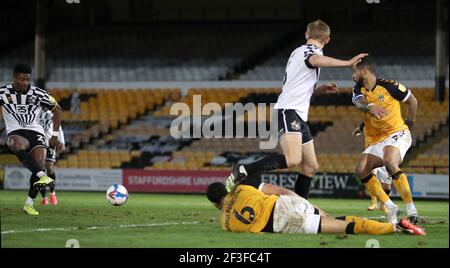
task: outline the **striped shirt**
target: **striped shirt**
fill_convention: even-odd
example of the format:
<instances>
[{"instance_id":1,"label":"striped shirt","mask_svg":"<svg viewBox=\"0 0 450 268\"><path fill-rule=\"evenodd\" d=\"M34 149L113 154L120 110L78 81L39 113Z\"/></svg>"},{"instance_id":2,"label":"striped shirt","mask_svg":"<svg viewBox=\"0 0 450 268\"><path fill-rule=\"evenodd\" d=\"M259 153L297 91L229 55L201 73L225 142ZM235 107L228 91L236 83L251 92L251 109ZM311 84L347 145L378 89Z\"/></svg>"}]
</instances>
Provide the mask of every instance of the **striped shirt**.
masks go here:
<instances>
[{"instance_id":1,"label":"striped shirt","mask_svg":"<svg viewBox=\"0 0 450 268\"><path fill-rule=\"evenodd\" d=\"M8 134L13 131L22 129L35 131L45 135L44 129L39 123L39 115L44 107L45 109L51 110L56 107L57 104L54 98L52 97L44 90L34 86L30 86L26 93L22 94L18 92L14 89L11 83L0 88L0 105L1 105L6 128L6 133Z\"/></svg>"},{"instance_id":2,"label":"striped shirt","mask_svg":"<svg viewBox=\"0 0 450 268\"><path fill-rule=\"evenodd\" d=\"M42 126L44 130L47 143L52 136L53 128L53 112L49 110L45 109L43 109L40 114L39 121L39 122ZM59 142L65 144L64 134L61 125L58 132L58 138Z\"/></svg>"}]
</instances>

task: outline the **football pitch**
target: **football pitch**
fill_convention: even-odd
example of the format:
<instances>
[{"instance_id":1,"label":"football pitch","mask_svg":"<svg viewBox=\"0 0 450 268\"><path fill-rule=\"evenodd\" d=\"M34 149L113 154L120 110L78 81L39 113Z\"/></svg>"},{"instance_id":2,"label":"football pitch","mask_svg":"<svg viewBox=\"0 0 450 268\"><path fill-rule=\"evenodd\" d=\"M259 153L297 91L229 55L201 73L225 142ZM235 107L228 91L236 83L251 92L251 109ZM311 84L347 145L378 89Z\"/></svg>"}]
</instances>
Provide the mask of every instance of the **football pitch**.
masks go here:
<instances>
[{"instance_id":1,"label":"football pitch","mask_svg":"<svg viewBox=\"0 0 450 268\"><path fill-rule=\"evenodd\" d=\"M427 236L411 236L398 233L384 236L356 235L335 235L267 234L248 234L224 232L219 226L219 211L211 205L204 195L178 195L131 193L128 201L124 206L114 207L106 202L104 192L58 192L59 205L55 206L40 206L40 197L37 198L35 206L40 213L40 216L30 216L23 213L21 209L26 197L26 191L1 191L0 193L1 221L1 246L5 248L16 247L45 247L64 248L69 239L77 239L81 248L117 247L186 248L313 248L362 248L366 246L366 240L373 239L378 240L380 247L414 248L419 247L449 247L449 201L417 201L416 205L421 215L426 216L430 222L425 225ZM315 199L310 201L334 216L351 215L370 217L381 220L386 220L382 211L371 212L366 211L369 200L329 199ZM403 211L404 206L399 199L397 202Z\"/></svg>"}]
</instances>

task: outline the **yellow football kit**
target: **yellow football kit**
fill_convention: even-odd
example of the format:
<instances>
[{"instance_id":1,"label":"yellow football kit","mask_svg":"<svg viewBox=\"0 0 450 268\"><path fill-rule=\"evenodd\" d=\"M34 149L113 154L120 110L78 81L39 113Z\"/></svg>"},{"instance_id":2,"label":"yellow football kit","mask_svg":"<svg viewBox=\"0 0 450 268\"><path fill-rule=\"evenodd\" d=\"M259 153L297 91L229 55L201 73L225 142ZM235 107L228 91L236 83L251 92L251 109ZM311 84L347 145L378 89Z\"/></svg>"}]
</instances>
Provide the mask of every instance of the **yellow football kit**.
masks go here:
<instances>
[{"instance_id":1,"label":"yellow football kit","mask_svg":"<svg viewBox=\"0 0 450 268\"><path fill-rule=\"evenodd\" d=\"M380 119L378 119L368 113L365 113L364 125L365 143L366 148L369 146L382 141L392 134L399 131L408 129L408 126L404 122L401 112L400 102L405 102L409 97L411 93L404 85L392 80L387 80L377 79L376 86L372 89L368 89L361 85L357 84L353 90L353 102L360 97L365 97L368 102L387 109L388 115Z\"/></svg>"},{"instance_id":2,"label":"yellow football kit","mask_svg":"<svg viewBox=\"0 0 450 268\"><path fill-rule=\"evenodd\" d=\"M238 185L236 189L228 194L225 198L223 204L221 216L221 225L224 230L236 232L247 232L258 233L262 231L268 222L278 196L274 195L267 195L252 186L244 185Z\"/></svg>"}]
</instances>

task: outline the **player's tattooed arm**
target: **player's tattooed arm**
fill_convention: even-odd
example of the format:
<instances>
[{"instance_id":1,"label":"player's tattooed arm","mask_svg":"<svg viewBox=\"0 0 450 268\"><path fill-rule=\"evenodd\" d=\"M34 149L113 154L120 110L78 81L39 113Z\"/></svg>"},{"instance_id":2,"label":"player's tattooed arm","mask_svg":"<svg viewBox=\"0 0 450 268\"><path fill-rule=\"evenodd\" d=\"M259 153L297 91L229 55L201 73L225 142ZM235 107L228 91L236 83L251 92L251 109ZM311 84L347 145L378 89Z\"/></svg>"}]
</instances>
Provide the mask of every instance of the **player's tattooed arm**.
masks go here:
<instances>
[{"instance_id":1,"label":"player's tattooed arm","mask_svg":"<svg viewBox=\"0 0 450 268\"><path fill-rule=\"evenodd\" d=\"M354 101L354 103L358 110L362 111L363 112L368 112L369 110L369 104L367 100L362 96L358 96Z\"/></svg>"},{"instance_id":2,"label":"player's tattooed arm","mask_svg":"<svg viewBox=\"0 0 450 268\"><path fill-rule=\"evenodd\" d=\"M388 113L383 107L379 106L376 105L372 103L368 103L368 102L365 97L360 96L362 97L357 97L354 101L354 103L358 110L370 113L370 114L378 119L385 117Z\"/></svg>"}]
</instances>

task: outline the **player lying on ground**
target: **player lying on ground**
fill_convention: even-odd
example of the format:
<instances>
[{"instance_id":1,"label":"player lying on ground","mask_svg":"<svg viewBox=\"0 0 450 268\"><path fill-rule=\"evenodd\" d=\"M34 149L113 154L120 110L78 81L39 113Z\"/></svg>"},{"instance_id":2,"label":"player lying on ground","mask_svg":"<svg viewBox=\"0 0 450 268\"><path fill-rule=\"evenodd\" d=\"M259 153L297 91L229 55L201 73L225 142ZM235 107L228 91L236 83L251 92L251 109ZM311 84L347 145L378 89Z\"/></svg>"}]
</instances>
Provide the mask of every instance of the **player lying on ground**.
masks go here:
<instances>
[{"instance_id":1,"label":"player lying on ground","mask_svg":"<svg viewBox=\"0 0 450 268\"><path fill-rule=\"evenodd\" d=\"M48 143L52 148L56 147L58 142L57 137L61 121L61 109L54 99L44 90L31 85L31 67L26 65L15 65L13 72L13 83L0 87L0 102L6 127L7 139L6 144L8 149L17 156L20 161L25 167L31 171L32 175L27 199L23 208L24 212L31 215L38 215L39 213L34 209L33 204L39 189L50 185L54 183L53 179L47 176L45 170L46 140L43 128L39 123L39 115L43 107L54 112L53 122L53 133Z\"/></svg>"},{"instance_id":2,"label":"player lying on ground","mask_svg":"<svg viewBox=\"0 0 450 268\"><path fill-rule=\"evenodd\" d=\"M412 142L410 131L415 121L418 103L411 91L403 85L393 80L383 80L376 77L375 70L375 65L366 58L359 63L355 64L352 78L356 83L353 92L352 101L360 111L365 112L364 125L365 144L366 148L363 152L358 165L357 172L368 191L384 204L388 209L388 217L391 222L396 223L397 219L398 208L383 190L381 184L372 173L373 169L384 166L393 180L394 185L406 205L408 218L412 223L417 223L421 220L415 207L407 178L403 171L399 167ZM400 102L405 102L407 106L406 120L402 118Z\"/></svg>"},{"instance_id":3,"label":"player lying on ground","mask_svg":"<svg viewBox=\"0 0 450 268\"><path fill-rule=\"evenodd\" d=\"M323 55L323 48L330 42L330 27L320 19L308 24L305 35L306 43L294 50L291 54L287 64L281 93L274 108L278 115L278 129L280 145L284 155L270 155L248 164L236 164L227 182L227 188L240 180L257 172L294 167L298 166L300 170L295 185L295 192L306 200L309 194L313 177L319 168L314 148L313 139L307 124L310 101L313 94L336 93L338 87L334 84L329 84L317 86L320 74L320 67L350 67L368 55L362 53L348 60L341 60L329 57Z\"/></svg>"},{"instance_id":4,"label":"player lying on ground","mask_svg":"<svg viewBox=\"0 0 450 268\"><path fill-rule=\"evenodd\" d=\"M47 173L49 177L53 179L55 183L54 183L49 186L50 194L50 203L53 205L57 205L58 202L55 191L56 177L54 167L55 162L56 164L57 153L61 153L65 148L65 143L64 134L61 125L58 132L58 144L57 148L47 148L45 167ZM49 110L43 110L40 115L40 124L43 126L46 137L47 145L48 147L48 140L52 138L53 122L53 112ZM48 200L46 196L46 187L40 188L40 192L43 198L41 202L42 205L47 205L49 204Z\"/></svg>"},{"instance_id":5,"label":"player lying on ground","mask_svg":"<svg viewBox=\"0 0 450 268\"><path fill-rule=\"evenodd\" d=\"M410 223L407 219L402 219L397 225L390 222L384 223L353 216L333 217L329 216L324 212L293 192L275 185L261 183L258 189L253 186L241 183L228 192L224 184L219 181L208 185L206 196L214 206L221 210L220 224L225 231L258 233L262 232L285 233L297 233L314 234L321 233L352 234L369 234L376 235L391 234L401 230L408 234L425 235L424 230Z\"/></svg>"}]
</instances>

